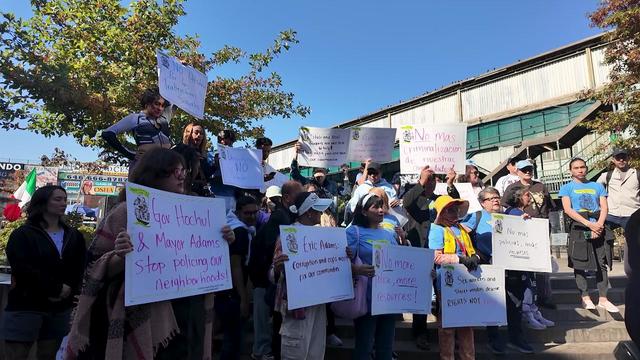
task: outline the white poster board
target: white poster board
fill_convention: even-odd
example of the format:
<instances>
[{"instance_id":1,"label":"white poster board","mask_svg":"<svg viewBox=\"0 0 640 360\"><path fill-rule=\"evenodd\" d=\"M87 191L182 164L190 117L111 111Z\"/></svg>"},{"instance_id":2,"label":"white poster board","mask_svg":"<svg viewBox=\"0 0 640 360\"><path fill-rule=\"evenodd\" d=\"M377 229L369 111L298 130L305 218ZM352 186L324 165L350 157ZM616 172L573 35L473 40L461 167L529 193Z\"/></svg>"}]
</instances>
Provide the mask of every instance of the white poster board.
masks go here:
<instances>
[{"instance_id":1,"label":"white poster board","mask_svg":"<svg viewBox=\"0 0 640 360\"><path fill-rule=\"evenodd\" d=\"M465 168L466 150L466 134L467 136L466 124L459 124L439 124L429 128L417 127L409 125L401 127L400 142L400 172L403 174L419 174L426 164L437 174L445 174L453 167L456 172L460 174L464 173Z\"/></svg>"},{"instance_id":2,"label":"white poster board","mask_svg":"<svg viewBox=\"0 0 640 360\"><path fill-rule=\"evenodd\" d=\"M201 119L204 117L204 112L205 100L208 84L208 80L205 74L190 66L183 65L178 59L157 51L157 63L159 91L163 98L174 104L196 118Z\"/></svg>"},{"instance_id":3,"label":"white poster board","mask_svg":"<svg viewBox=\"0 0 640 360\"><path fill-rule=\"evenodd\" d=\"M455 265L443 265L440 274L442 321L442 328L477 326L498 326L507 324L504 268L488 265L479 266L478 270L469 272L464 265L457 264Z\"/></svg>"},{"instance_id":4,"label":"white poster board","mask_svg":"<svg viewBox=\"0 0 640 360\"><path fill-rule=\"evenodd\" d=\"M372 281L371 315L408 313L419 314L429 314L431 310L432 284L430 275L434 260L434 250L407 246L374 244L374 258L375 276Z\"/></svg>"},{"instance_id":5,"label":"white poster board","mask_svg":"<svg viewBox=\"0 0 640 360\"><path fill-rule=\"evenodd\" d=\"M273 179L268 181L264 183L264 188L265 190L271 186L275 186L282 187L286 182L290 180L289 177L281 173L276 171L276 173ZM269 174L264 174L267 175Z\"/></svg>"},{"instance_id":6,"label":"white poster board","mask_svg":"<svg viewBox=\"0 0 640 360\"><path fill-rule=\"evenodd\" d=\"M264 185L264 181L263 168L261 164L262 158L262 150L258 149L254 149L236 148L219 145L218 151L220 168L221 169L223 184L248 189L263 189Z\"/></svg>"},{"instance_id":7,"label":"white poster board","mask_svg":"<svg viewBox=\"0 0 640 360\"><path fill-rule=\"evenodd\" d=\"M478 200L478 198L473 189L472 185L469 183L454 183L454 187L455 187L459 194L461 199L467 200L469 203L469 208L467 213L470 214L482 210L482 207ZM448 195L447 189L448 185L445 183L437 183L433 194L440 195Z\"/></svg>"},{"instance_id":8,"label":"white poster board","mask_svg":"<svg viewBox=\"0 0 640 360\"><path fill-rule=\"evenodd\" d=\"M354 127L350 129L350 138L348 150L347 160L362 162L368 159L378 162L387 162L392 160L392 156L395 143L396 132L395 128Z\"/></svg>"},{"instance_id":9,"label":"white poster board","mask_svg":"<svg viewBox=\"0 0 640 360\"><path fill-rule=\"evenodd\" d=\"M492 214L493 227L492 238L492 263L508 270L513 270L539 272L552 272L550 248L549 223L548 219L531 218L526 220L519 216L515 216L499 214Z\"/></svg>"},{"instance_id":10,"label":"white poster board","mask_svg":"<svg viewBox=\"0 0 640 360\"><path fill-rule=\"evenodd\" d=\"M350 133L350 129L335 129L308 127L301 127L299 140L303 149L299 155L300 165L307 166L327 167L330 166L340 166L346 162L348 150Z\"/></svg>"},{"instance_id":11,"label":"white poster board","mask_svg":"<svg viewBox=\"0 0 640 360\"><path fill-rule=\"evenodd\" d=\"M289 259L284 265L286 278L288 310L354 298L354 293L350 259L346 255L347 242L345 228L339 228L312 226L280 226L280 236L283 253L288 255Z\"/></svg>"},{"instance_id":12,"label":"white poster board","mask_svg":"<svg viewBox=\"0 0 640 360\"><path fill-rule=\"evenodd\" d=\"M134 250L125 257L125 306L135 305L214 292L232 288L228 243L222 237L221 230L225 223L225 206L223 200L213 198L190 196L162 191L127 182L126 188L127 208L127 231L130 235Z\"/></svg>"}]
</instances>

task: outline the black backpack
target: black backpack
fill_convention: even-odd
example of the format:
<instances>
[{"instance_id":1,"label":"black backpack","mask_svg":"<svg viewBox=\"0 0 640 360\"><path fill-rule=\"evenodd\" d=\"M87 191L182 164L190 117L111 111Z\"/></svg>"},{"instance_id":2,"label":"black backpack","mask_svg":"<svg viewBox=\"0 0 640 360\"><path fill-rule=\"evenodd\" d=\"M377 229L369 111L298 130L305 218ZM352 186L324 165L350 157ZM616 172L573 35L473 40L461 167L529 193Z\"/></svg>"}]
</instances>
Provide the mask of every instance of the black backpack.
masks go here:
<instances>
[{"instance_id":1,"label":"black backpack","mask_svg":"<svg viewBox=\"0 0 640 360\"><path fill-rule=\"evenodd\" d=\"M614 171L613 169L608 171L607 171L606 175L605 184L605 190L609 191L608 190L609 183L612 177L613 171ZM640 183L640 170L639 172L636 168L636 173L638 181L639 185Z\"/></svg>"}]
</instances>

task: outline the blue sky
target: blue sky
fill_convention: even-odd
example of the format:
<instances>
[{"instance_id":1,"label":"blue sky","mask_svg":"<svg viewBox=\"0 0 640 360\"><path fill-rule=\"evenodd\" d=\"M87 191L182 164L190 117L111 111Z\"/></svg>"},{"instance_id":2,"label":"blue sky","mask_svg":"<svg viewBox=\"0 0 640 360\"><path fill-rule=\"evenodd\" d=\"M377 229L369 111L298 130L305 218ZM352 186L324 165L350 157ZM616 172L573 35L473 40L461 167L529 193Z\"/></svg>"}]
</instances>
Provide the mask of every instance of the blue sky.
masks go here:
<instances>
[{"instance_id":1,"label":"blue sky","mask_svg":"<svg viewBox=\"0 0 640 360\"><path fill-rule=\"evenodd\" d=\"M433 1L429 0L395 1L372 0L368 1L303 1L191 0L186 3L187 14L176 28L180 34L198 34L202 42L202 50L206 55L227 44L240 47L250 52L263 50L270 45L279 31L289 28L297 30L300 43L274 62L271 68L282 76L285 90L295 92L298 101L313 108L307 119L268 119L263 122L267 135L277 144L293 139L300 125L324 127L335 125L463 79L542 53L601 32L590 26L586 15L597 7L597 0L541 0L531 1L485 0ZM46 138L29 133L0 131L0 158L37 159L43 154L51 153L54 147L61 147L83 161L95 160L96 152L82 147L69 138ZM29 1L25 0L2 1L0 9L25 16L29 14ZM233 65L214 70L209 76L238 74L247 68Z\"/></svg>"}]
</instances>

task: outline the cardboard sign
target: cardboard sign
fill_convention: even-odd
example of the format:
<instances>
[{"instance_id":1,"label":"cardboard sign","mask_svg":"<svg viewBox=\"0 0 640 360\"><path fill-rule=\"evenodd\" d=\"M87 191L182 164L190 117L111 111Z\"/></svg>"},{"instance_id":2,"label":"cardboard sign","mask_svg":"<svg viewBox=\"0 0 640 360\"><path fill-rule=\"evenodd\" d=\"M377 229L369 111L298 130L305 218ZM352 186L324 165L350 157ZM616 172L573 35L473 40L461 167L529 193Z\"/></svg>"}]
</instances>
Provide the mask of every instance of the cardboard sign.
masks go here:
<instances>
[{"instance_id":1,"label":"cardboard sign","mask_svg":"<svg viewBox=\"0 0 640 360\"><path fill-rule=\"evenodd\" d=\"M264 180L263 169L261 164L262 158L262 150L258 149L254 149L236 148L219 145L219 161L223 182L225 184L247 189L263 189L264 185Z\"/></svg>"},{"instance_id":2,"label":"cardboard sign","mask_svg":"<svg viewBox=\"0 0 640 360\"><path fill-rule=\"evenodd\" d=\"M190 196L167 192L142 186L132 183L127 183L127 229L135 250L127 255L125 262L125 306L148 303L208 293L232 288L232 284L228 244L222 237L221 230L225 223L225 209L223 200L211 198Z\"/></svg>"},{"instance_id":3,"label":"cardboard sign","mask_svg":"<svg viewBox=\"0 0 640 360\"><path fill-rule=\"evenodd\" d=\"M159 91L162 97L191 115L199 119L204 118L204 112L205 100L208 84L208 80L206 75L192 67L183 65L178 59L156 51L157 61Z\"/></svg>"},{"instance_id":4,"label":"cardboard sign","mask_svg":"<svg viewBox=\"0 0 640 360\"><path fill-rule=\"evenodd\" d=\"M431 310L432 283L430 275L434 260L434 251L430 249L402 246L375 244L373 257L376 274L372 281L371 315L408 313L419 314L428 314Z\"/></svg>"},{"instance_id":5,"label":"cardboard sign","mask_svg":"<svg viewBox=\"0 0 640 360\"><path fill-rule=\"evenodd\" d=\"M349 299L354 297L351 263L346 254L347 242L345 228L339 228L312 226L280 226L280 237L283 253L289 255L289 261L285 262L285 270L287 291L288 309L291 310L309 306Z\"/></svg>"},{"instance_id":6,"label":"cardboard sign","mask_svg":"<svg viewBox=\"0 0 640 360\"><path fill-rule=\"evenodd\" d=\"M302 145L302 151L299 155L299 161L301 165L308 166L328 167L329 166L339 166L346 162L348 150L350 133L350 129L330 129L310 127L301 127L299 140Z\"/></svg>"},{"instance_id":7,"label":"cardboard sign","mask_svg":"<svg viewBox=\"0 0 640 360\"><path fill-rule=\"evenodd\" d=\"M429 165L432 170L438 174L445 174L453 167L456 172L460 174L464 173L465 168L466 150L466 124L459 124L442 124L429 128L420 128L409 125L401 127L400 144L400 172L403 174L419 174L425 165Z\"/></svg>"},{"instance_id":8,"label":"cardboard sign","mask_svg":"<svg viewBox=\"0 0 640 360\"><path fill-rule=\"evenodd\" d=\"M508 270L513 270L539 272L552 272L550 248L549 223L548 219L540 219L534 218L526 220L519 216L515 216L499 214L492 214L493 227L492 238L492 263L497 266L500 266Z\"/></svg>"},{"instance_id":9,"label":"cardboard sign","mask_svg":"<svg viewBox=\"0 0 640 360\"><path fill-rule=\"evenodd\" d=\"M347 160L363 162L368 159L372 159L377 162L387 162L392 160L392 155L395 143L396 128L381 128L359 127L349 128L351 129Z\"/></svg>"},{"instance_id":10,"label":"cardboard sign","mask_svg":"<svg viewBox=\"0 0 640 360\"><path fill-rule=\"evenodd\" d=\"M469 208L467 213L470 214L482 210L482 207L478 200L477 196L474 191L472 185L469 183L454 183L454 187L455 187L459 194L461 199L467 200L469 203ZM433 194L440 195L448 195L447 189L448 185L445 183L437 183Z\"/></svg>"},{"instance_id":11,"label":"cardboard sign","mask_svg":"<svg viewBox=\"0 0 640 360\"><path fill-rule=\"evenodd\" d=\"M443 265L440 271L442 322L442 328L449 328L475 326L498 326L507 324L504 268L488 265L482 265L475 271L469 272L464 265L457 264L455 265Z\"/></svg>"}]
</instances>

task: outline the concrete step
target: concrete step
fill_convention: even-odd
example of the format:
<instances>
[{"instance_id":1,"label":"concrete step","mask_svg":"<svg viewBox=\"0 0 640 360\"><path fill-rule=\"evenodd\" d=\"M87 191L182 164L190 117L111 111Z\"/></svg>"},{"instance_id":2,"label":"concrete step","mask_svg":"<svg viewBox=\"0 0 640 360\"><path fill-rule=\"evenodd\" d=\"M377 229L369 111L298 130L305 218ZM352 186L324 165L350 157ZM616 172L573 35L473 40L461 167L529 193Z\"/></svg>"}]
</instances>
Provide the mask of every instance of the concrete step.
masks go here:
<instances>
[{"instance_id":1,"label":"concrete step","mask_svg":"<svg viewBox=\"0 0 640 360\"><path fill-rule=\"evenodd\" d=\"M551 283L552 289L557 290L567 290L576 289L576 285L575 280L573 274L560 274L558 275L552 275L551 279ZM612 288L618 288L622 289L626 287L628 280L626 276L610 276L609 279ZM589 288L596 288L596 281L595 276L588 276L587 279Z\"/></svg>"},{"instance_id":2,"label":"concrete step","mask_svg":"<svg viewBox=\"0 0 640 360\"><path fill-rule=\"evenodd\" d=\"M575 289L569 290L552 290L552 300L556 305L565 304L570 304L581 305L581 299L580 294L578 290L574 288ZM608 294L607 296L610 301L617 305L624 303L624 295L625 289L621 288L613 288L608 290ZM598 291L593 288L589 288L592 289L589 293L593 302L597 305L598 297Z\"/></svg>"},{"instance_id":3,"label":"concrete step","mask_svg":"<svg viewBox=\"0 0 640 360\"><path fill-rule=\"evenodd\" d=\"M623 320L619 321L598 322L591 319L582 321L569 321L557 322L555 327L548 328L544 330L535 330L525 329L528 341L539 343L555 342L556 343L577 343L600 342L610 342L628 340L629 337ZM396 325L395 338L396 341L412 341L413 339L411 320L398 321ZM352 323L346 320L336 319L336 331L338 336L342 339L350 339L354 338L354 329ZM431 318L427 325L430 339L437 340L437 328L438 324ZM487 341L486 329L483 327L476 327L475 332L477 341L481 343ZM502 327L503 331L506 331L506 327Z\"/></svg>"},{"instance_id":4,"label":"concrete step","mask_svg":"<svg viewBox=\"0 0 640 360\"><path fill-rule=\"evenodd\" d=\"M613 321L623 321L625 312L625 305L619 305L618 308L621 313L612 314L601 308L597 308L594 310L586 310L583 308L578 306L565 304L560 304L556 310L541 309L545 318L556 322L575 321L596 321L600 322Z\"/></svg>"},{"instance_id":5,"label":"concrete step","mask_svg":"<svg viewBox=\"0 0 640 360\"><path fill-rule=\"evenodd\" d=\"M613 351L618 342L602 342L600 343L562 344L531 344L535 350L535 354L522 354L509 349L504 356L498 357L492 354L487 348L485 344L476 343L476 360L495 359L518 359L563 360L608 360L613 359ZM438 359L439 353L437 344L434 344L429 352L418 349L412 341L396 341L394 344L394 349L398 354L400 360L413 360ZM353 341L349 340L341 347L327 347L325 354L325 359L338 360L352 360Z\"/></svg>"}]
</instances>

